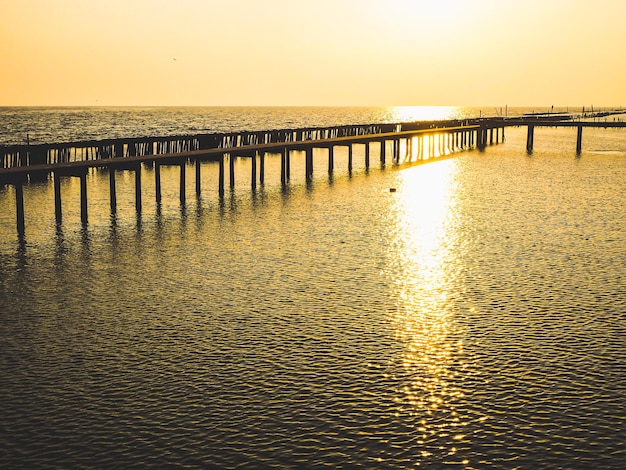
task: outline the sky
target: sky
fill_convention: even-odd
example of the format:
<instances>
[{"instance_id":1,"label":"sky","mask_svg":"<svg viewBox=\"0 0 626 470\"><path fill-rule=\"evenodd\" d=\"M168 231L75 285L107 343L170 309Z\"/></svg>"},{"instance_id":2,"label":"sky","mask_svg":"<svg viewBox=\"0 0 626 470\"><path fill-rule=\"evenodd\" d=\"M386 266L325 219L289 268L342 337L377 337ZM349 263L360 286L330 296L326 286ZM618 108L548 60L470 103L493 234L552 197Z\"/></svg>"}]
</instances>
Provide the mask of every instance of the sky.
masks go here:
<instances>
[{"instance_id":1,"label":"sky","mask_svg":"<svg viewBox=\"0 0 626 470\"><path fill-rule=\"evenodd\" d=\"M626 0L0 0L0 106L438 106L626 106Z\"/></svg>"}]
</instances>

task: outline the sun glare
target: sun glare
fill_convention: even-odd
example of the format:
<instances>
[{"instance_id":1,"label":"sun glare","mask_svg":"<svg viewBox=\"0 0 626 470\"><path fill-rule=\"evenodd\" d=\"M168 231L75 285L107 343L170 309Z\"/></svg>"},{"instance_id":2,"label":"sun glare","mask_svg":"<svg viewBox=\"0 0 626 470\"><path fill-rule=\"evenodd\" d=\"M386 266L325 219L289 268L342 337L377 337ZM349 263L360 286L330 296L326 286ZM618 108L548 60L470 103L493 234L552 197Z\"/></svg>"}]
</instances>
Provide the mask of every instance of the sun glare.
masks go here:
<instances>
[{"instance_id":1,"label":"sun glare","mask_svg":"<svg viewBox=\"0 0 626 470\"><path fill-rule=\"evenodd\" d=\"M385 8L389 11L394 14L412 17L420 17L427 18L432 21L456 16L458 12L465 9L465 3L457 0L390 0L385 4Z\"/></svg>"},{"instance_id":2,"label":"sun glare","mask_svg":"<svg viewBox=\"0 0 626 470\"><path fill-rule=\"evenodd\" d=\"M397 106L393 107L390 107L389 112L394 122L409 122L421 120L437 120L452 119L457 115L458 108L450 106Z\"/></svg>"},{"instance_id":3,"label":"sun glare","mask_svg":"<svg viewBox=\"0 0 626 470\"><path fill-rule=\"evenodd\" d=\"M464 423L457 419L456 402L463 397L463 390L459 387L456 369L462 362L463 343L454 337L454 315L450 308L450 285L454 283L459 261L453 247L459 240L454 221L455 163L451 159L405 170L400 176L399 189L395 196L396 239L390 245L392 264L391 274L395 282L399 299L398 309L392 317L397 329L397 339L406 346L401 361L408 379L397 398L400 410L421 417L417 437L424 442L436 434L444 435L460 429ZM441 416L452 417L453 426L443 426Z\"/></svg>"}]
</instances>

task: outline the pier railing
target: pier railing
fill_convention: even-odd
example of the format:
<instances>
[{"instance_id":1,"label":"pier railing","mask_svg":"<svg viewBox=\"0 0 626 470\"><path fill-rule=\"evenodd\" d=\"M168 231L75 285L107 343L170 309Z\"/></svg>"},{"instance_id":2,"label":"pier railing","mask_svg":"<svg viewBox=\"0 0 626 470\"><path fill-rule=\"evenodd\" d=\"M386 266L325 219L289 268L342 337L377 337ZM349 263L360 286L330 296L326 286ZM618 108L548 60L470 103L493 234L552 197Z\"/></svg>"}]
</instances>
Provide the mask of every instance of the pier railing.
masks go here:
<instances>
[{"instance_id":1,"label":"pier railing","mask_svg":"<svg viewBox=\"0 0 626 470\"><path fill-rule=\"evenodd\" d=\"M191 135L179 135L160 137L138 137L57 143L9 145L0 146L1 168L46 164L51 165L70 162L169 154L216 148L232 148L252 145L329 139L342 137L378 134L401 130L403 124L367 124L365 125L336 126L321 128L307 128L233 132L229 133L214 133Z\"/></svg>"},{"instance_id":2,"label":"pier railing","mask_svg":"<svg viewBox=\"0 0 626 470\"><path fill-rule=\"evenodd\" d=\"M80 161L86 161L179 153L219 148L227 149L240 147L278 143L291 143L324 140L345 137L355 137L413 130L453 127L465 125L476 125L477 119L466 120L425 121L402 123L383 123L310 128L284 129L222 133L152 137L137 137L56 143L7 145L0 145L0 169L37 165L52 165Z\"/></svg>"},{"instance_id":3,"label":"pier railing","mask_svg":"<svg viewBox=\"0 0 626 470\"><path fill-rule=\"evenodd\" d=\"M169 154L217 148L229 148L285 142L289 143L314 140L319 140L413 130L470 125L480 125L492 128L504 126L540 125L565 124L569 122L582 122L589 119L607 118L613 114L623 114L625 109L581 114L557 113L535 113L517 117L494 117L459 120L425 121L397 123L381 123L324 127L232 132L228 133L208 133L204 134L122 138L55 143L0 145L0 169L44 164L51 165L70 162ZM606 127L612 126L611 122L605 121Z\"/></svg>"}]
</instances>

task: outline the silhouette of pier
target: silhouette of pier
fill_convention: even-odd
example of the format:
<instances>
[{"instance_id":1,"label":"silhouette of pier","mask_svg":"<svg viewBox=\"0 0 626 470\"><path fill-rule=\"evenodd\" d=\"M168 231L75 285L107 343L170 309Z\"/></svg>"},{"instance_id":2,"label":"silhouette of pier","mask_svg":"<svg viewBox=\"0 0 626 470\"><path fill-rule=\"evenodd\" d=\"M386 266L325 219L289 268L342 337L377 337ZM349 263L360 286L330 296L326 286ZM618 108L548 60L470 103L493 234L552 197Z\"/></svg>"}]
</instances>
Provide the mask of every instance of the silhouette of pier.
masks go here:
<instances>
[{"instance_id":1,"label":"silhouette of pier","mask_svg":"<svg viewBox=\"0 0 626 470\"><path fill-rule=\"evenodd\" d=\"M353 146L362 145L364 149L364 165L367 170L370 166L370 148L378 147L379 164L383 169L389 159L394 164L437 157L468 149L482 150L488 145L504 142L504 128L512 126L528 126L527 151L532 153L534 142L534 128L543 126L578 127L576 150L580 154L582 146L582 128L587 127L626 127L626 122L610 121L582 121L579 116L559 114L535 114L518 117L497 117L462 120L432 121L392 124L376 124L212 134L103 140L52 144L0 146L0 184L10 184L15 187L17 232L22 237L25 231L23 185L30 180L46 180L51 174L54 183L55 217L57 224L62 222L61 177L76 177L80 179L81 219L83 224L88 224L87 175L91 168L108 169L110 181L110 206L112 215L117 211L116 171L132 170L135 176L135 206L138 213L142 211L142 192L141 169L144 164L154 168L156 202L161 203L161 166L170 165L180 166L180 201L184 206L186 198L186 165L190 162L195 163L195 189L197 196L201 194L201 163L205 161L218 162L218 195L223 198L225 191L226 163L228 162L229 187L235 187L235 158L251 158L251 186L253 190L265 181L265 159L268 154L280 155L280 185L287 186L291 178L291 151L305 152L305 180L312 181L314 170L313 149L326 149L328 157L327 170L330 176L334 170L334 148L340 146L348 147L348 173L353 169ZM587 115L586 119L624 113L618 110Z\"/></svg>"}]
</instances>

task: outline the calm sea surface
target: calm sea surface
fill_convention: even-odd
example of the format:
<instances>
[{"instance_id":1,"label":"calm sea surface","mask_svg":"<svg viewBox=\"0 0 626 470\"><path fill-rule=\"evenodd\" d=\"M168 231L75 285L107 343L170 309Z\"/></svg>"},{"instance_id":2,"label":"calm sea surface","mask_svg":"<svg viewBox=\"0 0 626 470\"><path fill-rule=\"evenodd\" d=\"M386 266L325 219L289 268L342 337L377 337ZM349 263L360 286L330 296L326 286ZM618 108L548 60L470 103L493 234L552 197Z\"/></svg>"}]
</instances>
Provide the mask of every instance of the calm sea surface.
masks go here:
<instances>
[{"instance_id":1,"label":"calm sea surface","mask_svg":"<svg viewBox=\"0 0 626 470\"><path fill-rule=\"evenodd\" d=\"M179 205L178 168L162 168L163 202L155 204L153 170L143 168L143 213L134 213L134 174L121 171L118 177L118 214L109 215L108 173L95 171L88 175L89 225L81 226L78 180L62 179L63 224L55 226L52 183L25 186L26 239L16 236L14 188L0 185L0 468L143 468L150 467L241 468L359 467L368 468L624 468L626 445L626 130L585 129L582 155L575 156L576 130L537 129L533 155L525 154L525 128L509 128L504 143L421 164L379 167L376 148L372 147L372 168L365 172L362 146L354 146L355 171L347 173L347 149L337 147L334 176L328 177L326 151L315 151L314 182L305 184L303 155L292 153L291 184L281 190L278 157L268 157L265 186L250 191L250 161L236 160L236 187L219 200L216 163L202 165L202 196L194 197L194 167L189 165L187 205ZM434 117L422 109L398 111L368 108L223 108L211 122L207 108L96 109L2 108L5 143L27 131L34 141L73 140L84 128L91 139L113 135L151 135L226 130L408 120ZM437 109L438 117L478 115L477 109Z\"/></svg>"}]
</instances>

